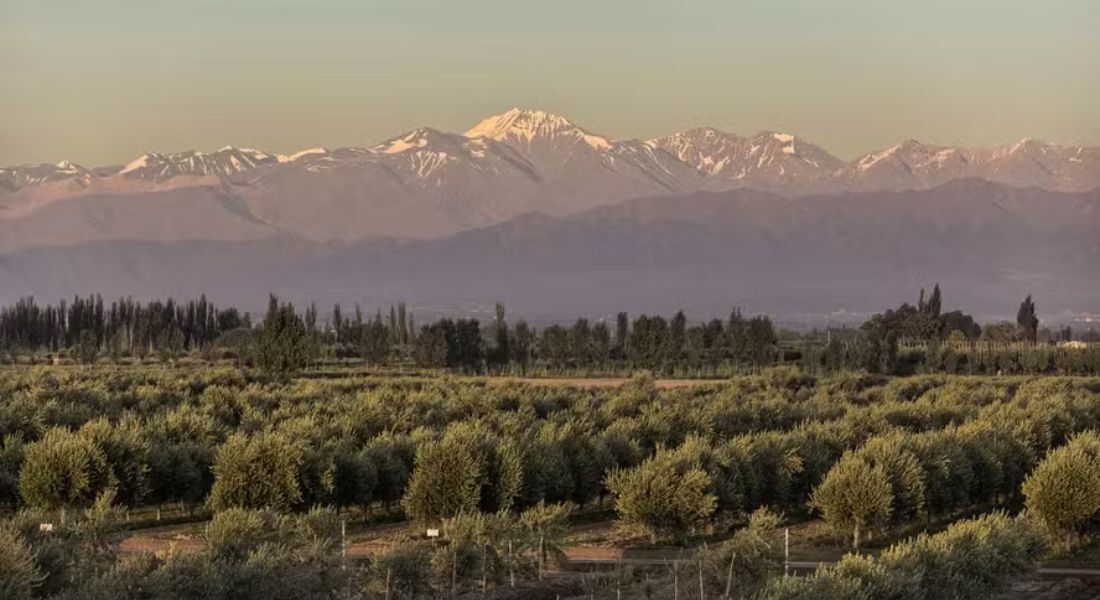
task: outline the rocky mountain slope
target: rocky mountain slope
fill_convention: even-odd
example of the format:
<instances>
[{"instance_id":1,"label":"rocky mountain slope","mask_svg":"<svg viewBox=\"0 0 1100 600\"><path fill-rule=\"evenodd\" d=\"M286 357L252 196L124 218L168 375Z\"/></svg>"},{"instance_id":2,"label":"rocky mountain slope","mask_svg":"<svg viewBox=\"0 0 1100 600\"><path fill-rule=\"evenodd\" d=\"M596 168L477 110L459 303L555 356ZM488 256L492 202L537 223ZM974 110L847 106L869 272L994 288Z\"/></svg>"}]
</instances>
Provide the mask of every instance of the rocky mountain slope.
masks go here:
<instances>
[{"instance_id":1,"label":"rocky mountain slope","mask_svg":"<svg viewBox=\"0 0 1100 600\"><path fill-rule=\"evenodd\" d=\"M355 242L381 238L404 239L435 238L504 221L532 211L559 217L631 199L746 188L773 192L789 197L850 191L896 191L931 188L958 179L978 178L1019 187L1035 187L1057 191L1087 191L1100 186L1100 148L1060 146L1031 140L987 150L940 147L909 140L846 163L798 136L771 131L744 137L705 127L647 141L610 139L548 112L515 109L482 120L461 135L422 127L371 147L334 149L314 148L287 155L230 146L214 152L147 153L122 166L90 169L67 163L0 168L0 253L44 245L78 244L95 241L238 240L267 235L287 235L311 242ZM189 204L183 197L203 198Z\"/></svg>"}]
</instances>

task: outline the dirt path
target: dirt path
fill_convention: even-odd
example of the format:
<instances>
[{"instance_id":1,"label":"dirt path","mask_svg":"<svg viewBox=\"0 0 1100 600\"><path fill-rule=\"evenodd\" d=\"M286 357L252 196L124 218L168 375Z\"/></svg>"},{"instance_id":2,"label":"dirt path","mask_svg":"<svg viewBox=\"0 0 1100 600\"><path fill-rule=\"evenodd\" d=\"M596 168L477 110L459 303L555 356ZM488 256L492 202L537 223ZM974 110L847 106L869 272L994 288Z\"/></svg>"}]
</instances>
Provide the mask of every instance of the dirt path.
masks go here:
<instances>
[{"instance_id":1,"label":"dirt path","mask_svg":"<svg viewBox=\"0 0 1100 600\"><path fill-rule=\"evenodd\" d=\"M611 566L616 565L661 566L677 560L691 560L690 556L676 549L638 550L594 546L590 547L572 547L564 549L564 553L569 562L578 566ZM123 553L136 553L199 552L205 548L205 543L199 539L181 536L167 539L131 536L118 543L118 550ZM1051 564L1039 568L1037 574L1048 579L1100 579L1100 568L1071 567L1060 564ZM347 553L349 558L361 560L386 551L392 546L389 542L376 540L349 544ZM834 557L830 560L801 560L795 555L789 565L793 572L808 573L821 567L833 565L839 557Z\"/></svg>"},{"instance_id":2,"label":"dirt path","mask_svg":"<svg viewBox=\"0 0 1100 600\"><path fill-rule=\"evenodd\" d=\"M611 388L620 386L627 382L629 378L532 378L510 377L491 377L486 380L492 385L504 385L510 383L519 383L531 385L560 386L569 386L589 388ZM657 379L654 384L661 389L667 389L716 384L725 381L720 379ZM486 378L477 378L481 381Z\"/></svg>"}]
</instances>

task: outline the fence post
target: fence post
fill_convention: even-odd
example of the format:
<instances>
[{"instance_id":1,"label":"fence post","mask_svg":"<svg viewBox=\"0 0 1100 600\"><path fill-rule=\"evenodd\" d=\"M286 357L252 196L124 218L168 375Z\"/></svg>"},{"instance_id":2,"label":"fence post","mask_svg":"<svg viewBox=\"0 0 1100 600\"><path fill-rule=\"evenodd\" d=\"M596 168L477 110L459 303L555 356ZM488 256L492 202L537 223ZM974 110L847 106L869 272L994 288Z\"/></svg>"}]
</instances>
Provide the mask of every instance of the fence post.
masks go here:
<instances>
[{"instance_id":1,"label":"fence post","mask_svg":"<svg viewBox=\"0 0 1100 600\"><path fill-rule=\"evenodd\" d=\"M732 583L733 577L734 565L736 558L736 552L732 553L729 567L727 577L724 599L729 600L731 596Z\"/></svg>"}]
</instances>

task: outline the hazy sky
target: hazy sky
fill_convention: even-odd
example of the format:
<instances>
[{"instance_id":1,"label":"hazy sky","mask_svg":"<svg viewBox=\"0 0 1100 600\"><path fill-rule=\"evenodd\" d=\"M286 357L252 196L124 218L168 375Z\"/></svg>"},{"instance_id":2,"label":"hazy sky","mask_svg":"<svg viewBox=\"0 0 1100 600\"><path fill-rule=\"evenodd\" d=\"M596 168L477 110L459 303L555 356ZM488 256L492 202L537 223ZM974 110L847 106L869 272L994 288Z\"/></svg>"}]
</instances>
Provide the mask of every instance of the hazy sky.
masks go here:
<instances>
[{"instance_id":1,"label":"hazy sky","mask_svg":"<svg viewBox=\"0 0 1100 600\"><path fill-rule=\"evenodd\" d=\"M592 130L615 137L650 137L705 123L740 134L775 129L803 135L845 158L911 137L938 143L991 146L1029 136L1067 143L1100 143L1100 0L537 0L0 0L0 165L70 159L88 165L122 163L146 150L214 149L228 143L284 152L315 146L367 145L422 125L460 132L483 116L517 106L551 109Z\"/></svg>"}]
</instances>

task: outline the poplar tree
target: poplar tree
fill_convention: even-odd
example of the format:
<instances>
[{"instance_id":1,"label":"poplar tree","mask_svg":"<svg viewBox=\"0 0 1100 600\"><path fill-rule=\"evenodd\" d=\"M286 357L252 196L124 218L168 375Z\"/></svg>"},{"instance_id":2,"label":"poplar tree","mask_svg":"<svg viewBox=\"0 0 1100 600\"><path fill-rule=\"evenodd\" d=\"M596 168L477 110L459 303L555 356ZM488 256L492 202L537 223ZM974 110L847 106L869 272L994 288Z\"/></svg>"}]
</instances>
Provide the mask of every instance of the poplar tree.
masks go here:
<instances>
[{"instance_id":1,"label":"poplar tree","mask_svg":"<svg viewBox=\"0 0 1100 600\"><path fill-rule=\"evenodd\" d=\"M1018 334L1024 341L1037 342L1039 320L1036 314L1036 308L1031 296L1032 295L1028 295L1019 307L1016 320Z\"/></svg>"},{"instance_id":2,"label":"poplar tree","mask_svg":"<svg viewBox=\"0 0 1100 600\"><path fill-rule=\"evenodd\" d=\"M304 322L295 311L292 304L280 304L276 296L269 296L269 308L256 343L255 360L257 368L266 373L282 378L292 376L307 365L312 356L312 343Z\"/></svg>"}]
</instances>

